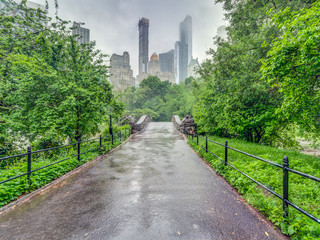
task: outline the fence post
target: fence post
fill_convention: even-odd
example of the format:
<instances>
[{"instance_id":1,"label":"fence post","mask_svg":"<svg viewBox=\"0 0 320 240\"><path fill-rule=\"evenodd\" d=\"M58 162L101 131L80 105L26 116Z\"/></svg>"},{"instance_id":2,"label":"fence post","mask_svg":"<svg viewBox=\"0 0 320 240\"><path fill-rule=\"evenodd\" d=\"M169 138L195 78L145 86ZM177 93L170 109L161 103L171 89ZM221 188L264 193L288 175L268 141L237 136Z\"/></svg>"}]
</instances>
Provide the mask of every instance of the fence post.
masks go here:
<instances>
[{"instance_id":1,"label":"fence post","mask_svg":"<svg viewBox=\"0 0 320 240\"><path fill-rule=\"evenodd\" d=\"M78 161L80 161L80 151L81 149L80 148L81 140L79 136L78 138Z\"/></svg>"},{"instance_id":2,"label":"fence post","mask_svg":"<svg viewBox=\"0 0 320 240\"><path fill-rule=\"evenodd\" d=\"M228 148L228 143L226 139L225 144L225 166L227 166L228 158L227 160L228 156L228 150L227 152Z\"/></svg>"},{"instance_id":3,"label":"fence post","mask_svg":"<svg viewBox=\"0 0 320 240\"><path fill-rule=\"evenodd\" d=\"M289 161L287 156L286 155L283 159L283 216L284 218L288 218L288 203L285 201L288 201L289 188L288 175L289 171L287 169L289 166Z\"/></svg>"},{"instance_id":4,"label":"fence post","mask_svg":"<svg viewBox=\"0 0 320 240\"><path fill-rule=\"evenodd\" d=\"M121 142L121 132L123 131L120 131L120 144Z\"/></svg>"},{"instance_id":5,"label":"fence post","mask_svg":"<svg viewBox=\"0 0 320 240\"><path fill-rule=\"evenodd\" d=\"M112 146L114 143L113 128L112 127L112 117L110 114L110 119L109 134L111 135L112 141Z\"/></svg>"},{"instance_id":6,"label":"fence post","mask_svg":"<svg viewBox=\"0 0 320 240\"><path fill-rule=\"evenodd\" d=\"M31 146L28 146L28 150L27 148L28 154L28 164L27 168L28 176L28 184L30 185L31 168Z\"/></svg>"},{"instance_id":7,"label":"fence post","mask_svg":"<svg viewBox=\"0 0 320 240\"><path fill-rule=\"evenodd\" d=\"M208 153L208 138L206 134L206 153Z\"/></svg>"},{"instance_id":8,"label":"fence post","mask_svg":"<svg viewBox=\"0 0 320 240\"><path fill-rule=\"evenodd\" d=\"M100 133L100 150L102 146L102 138Z\"/></svg>"},{"instance_id":9,"label":"fence post","mask_svg":"<svg viewBox=\"0 0 320 240\"><path fill-rule=\"evenodd\" d=\"M199 145L199 137L197 133L197 145Z\"/></svg>"},{"instance_id":10,"label":"fence post","mask_svg":"<svg viewBox=\"0 0 320 240\"><path fill-rule=\"evenodd\" d=\"M112 142L112 146L114 143L114 138L113 134L111 134Z\"/></svg>"}]
</instances>

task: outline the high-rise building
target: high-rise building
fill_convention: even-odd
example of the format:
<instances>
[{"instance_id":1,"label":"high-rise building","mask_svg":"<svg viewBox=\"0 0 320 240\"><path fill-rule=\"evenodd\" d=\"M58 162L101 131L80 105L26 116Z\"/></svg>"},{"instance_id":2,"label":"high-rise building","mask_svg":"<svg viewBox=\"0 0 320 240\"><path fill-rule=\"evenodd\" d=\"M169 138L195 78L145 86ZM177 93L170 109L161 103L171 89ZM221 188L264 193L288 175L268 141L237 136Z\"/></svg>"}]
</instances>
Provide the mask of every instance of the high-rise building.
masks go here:
<instances>
[{"instance_id":1,"label":"high-rise building","mask_svg":"<svg viewBox=\"0 0 320 240\"><path fill-rule=\"evenodd\" d=\"M154 52L150 58L150 59L148 71L148 76L157 76L162 81L170 81L168 82L173 83L175 82L175 78L173 73L171 72L167 72L161 71L161 66L159 58L159 56L155 53Z\"/></svg>"},{"instance_id":2,"label":"high-rise building","mask_svg":"<svg viewBox=\"0 0 320 240\"><path fill-rule=\"evenodd\" d=\"M80 27L85 23L81 23L73 22L73 26L72 35L77 35L77 40L80 44L85 43L87 43L87 45L90 41L90 30L86 28Z\"/></svg>"},{"instance_id":3,"label":"high-rise building","mask_svg":"<svg viewBox=\"0 0 320 240\"><path fill-rule=\"evenodd\" d=\"M173 49L169 51L168 52L159 54L160 65L162 73L163 72L167 72L174 73L174 51Z\"/></svg>"},{"instance_id":4,"label":"high-rise building","mask_svg":"<svg viewBox=\"0 0 320 240\"><path fill-rule=\"evenodd\" d=\"M114 87L114 89L122 91L129 87L134 86L135 84L135 79L133 76L133 72L130 65L130 57L129 53L125 51L122 55L113 54L110 59L110 81L111 83Z\"/></svg>"},{"instance_id":5,"label":"high-rise building","mask_svg":"<svg viewBox=\"0 0 320 240\"><path fill-rule=\"evenodd\" d=\"M157 74L161 72L160 61L158 55L154 52L150 58L148 73L153 76L157 76Z\"/></svg>"},{"instance_id":6,"label":"high-rise building","mask_svg":"<svg viewBox=\"0 0 320 240\"><path fill-rule=\"evenodd\" d=\"M198 73L196 72L198 67L200 66L199 63L198 58L194 59L191 59L191 60L188 66L188 73L187 77L199 78L200 77Z\"/></svg>"},{"instance_id":7,"label":"high-rise building","mask_svg":"<svg viewBox=\"0 0 320 240\"><path fill-rule=\"evenodd\" d=\"M187 15L183 22L180 23L179 31L180 35L180 41L188 46L187 51L187 56L188 58L187 63L189 64L192 58L192 20L191 16Z\"/></svg>"},{"instance_id":8,"label":"high-rise building","mask_svg":"<svg viewBox=\"0 0 320 240\"><path fill-rule=\"evenodd\" d=\"M174 58L175 66L174 70L175 74L176 84L178 84L183 81L187 78L188 66L188 55L187 57L188 49L188 45L185 44L185 43L178 41L175 43Z\"/></svg>"},{"instance_id":9,"label":"high-rise building","mask_svg":"<svg viewBox=\"0 0 320 240\"><path fill-rule=\"evenodd\" d=\"M175 45L174 54L174 66L176 81L177 85L180 82L184 81L188 74L188 66L192 58L192 20L191 16L188 15L184 20L184 21L180 23L179 29L179 33L180 41L177 41Z\"/></svg>"},{"instance_id":10,"label":"high-rise building","mask_svg":"<svg viewBox=\"0 0 320 240\"><path fill-rule=\"evenodd\" d=\"M148 62L149 56L148 58L149 42L149 19L143 18L141 19L140 19L138 24L139 30L139 75L143 75L143 73L148 73Z\"/></svg>"}]
</instances>

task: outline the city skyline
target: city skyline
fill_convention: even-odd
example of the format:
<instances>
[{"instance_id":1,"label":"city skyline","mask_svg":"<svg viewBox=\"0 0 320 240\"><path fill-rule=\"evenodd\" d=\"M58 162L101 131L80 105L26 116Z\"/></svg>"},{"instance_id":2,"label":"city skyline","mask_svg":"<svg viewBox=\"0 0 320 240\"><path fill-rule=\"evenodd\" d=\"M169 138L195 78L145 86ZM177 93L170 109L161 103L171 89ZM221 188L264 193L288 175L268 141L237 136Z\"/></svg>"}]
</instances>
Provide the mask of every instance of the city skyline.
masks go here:
<instances>
[{"instance_id":1,"label":"city skyline","mask_svg":"<svg viewBox=\"0 0 320 240\"><path fill-rule=\"evenodd\" d=\"M138 39L138 22L139 18L144 17L150 19L149 36L149 58L152 52L162 53L166 52L174 48L175 43L179 38L179 23L188 15L192 16L193 20L193 56L198 58L201 63L206 57L206 51L213 47L213 38L217 33L218 27L226 24L224 20L221 4L215 4L213 0L205 0L198 2L191 0L178 0L173 2L168 0L159 1L137 0L139 1L125 0L118 1L110 0L105 1L97 0L91 2L83 0L65 0L59 2L58 16L65 20L67 20L86 23L83 27L90 29L90 39L96 41L98 48L110 56L114 53L121 54L125 51L129 51L134 76L138 75L139 44ZM55 11L54 6L54 0L49 0L49 12L50 16L54 16ZM31 0L34 2L44 4L45 0Z\"/></svg>"}]
</instances>

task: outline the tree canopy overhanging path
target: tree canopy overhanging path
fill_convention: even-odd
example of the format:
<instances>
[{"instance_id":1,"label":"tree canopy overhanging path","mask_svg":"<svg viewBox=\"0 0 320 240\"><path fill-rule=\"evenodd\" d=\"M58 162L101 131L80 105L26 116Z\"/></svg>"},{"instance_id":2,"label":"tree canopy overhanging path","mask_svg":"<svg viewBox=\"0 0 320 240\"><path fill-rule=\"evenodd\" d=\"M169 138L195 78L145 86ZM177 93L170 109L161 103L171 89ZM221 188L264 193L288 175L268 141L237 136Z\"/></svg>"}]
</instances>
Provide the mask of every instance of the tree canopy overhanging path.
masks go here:
<instances>
[{"instance_id":1,"label":"tree canopy overhanging path","mask_svg":"<svg viewBox=\"0 0 320 240\"><path fill-rule=\"evenodd\" d=\"M237 239L286 239L277 232L262 218L248 207L233 190L206 165L192 150L178 132L174 130L172 123L150 123L144 132L133 136L128 143L119 150L99 161L89 168L63 181L41 194L36 195L26 202L7 212L0 215L0 239L134 239L212 239L216 240Z\"/></svg>"}]
</instances>

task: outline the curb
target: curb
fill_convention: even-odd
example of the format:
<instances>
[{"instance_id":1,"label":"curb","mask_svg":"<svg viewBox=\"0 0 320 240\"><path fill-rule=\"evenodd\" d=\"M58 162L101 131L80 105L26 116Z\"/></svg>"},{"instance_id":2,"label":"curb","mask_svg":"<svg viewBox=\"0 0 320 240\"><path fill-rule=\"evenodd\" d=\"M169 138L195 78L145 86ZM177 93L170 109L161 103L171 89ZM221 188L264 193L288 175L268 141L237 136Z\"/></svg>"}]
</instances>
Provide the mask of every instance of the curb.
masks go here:
<instances>
[{"instance_id":1,"label":"curb","mask_svg":"<svg viewBox=\"0 0 320 240\"><path fill-rule=\"evenodd\" d=\"M77 168L76 168L60 177L45 185L40 188L29 193L9 203L1 208L0 209L0 216L5 213L24 203L29 201L34 197L38 195L44 194L47 191L53 187L66 180L77 175L77 174L81 173L86 170L93 165L104 159L110 155L114 152L117 151L125 145L134 135L135 134L131 134L127 139L104 155L101 155L82 165Z\"/></svg>"}]
</instances>

